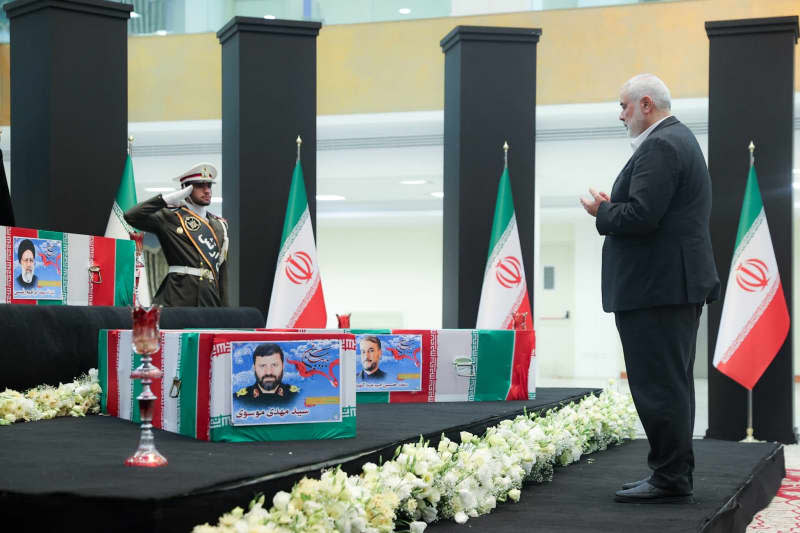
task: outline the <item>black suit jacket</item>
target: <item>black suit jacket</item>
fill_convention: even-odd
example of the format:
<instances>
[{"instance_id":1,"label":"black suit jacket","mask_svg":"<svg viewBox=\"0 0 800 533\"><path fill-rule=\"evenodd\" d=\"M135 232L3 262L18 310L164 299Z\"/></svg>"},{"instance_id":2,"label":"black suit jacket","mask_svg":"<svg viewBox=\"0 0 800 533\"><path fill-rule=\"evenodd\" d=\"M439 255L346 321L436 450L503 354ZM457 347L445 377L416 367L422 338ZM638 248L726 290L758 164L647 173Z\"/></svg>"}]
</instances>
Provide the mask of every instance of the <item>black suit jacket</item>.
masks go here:
<instances>
[{"instance_id":1,"label":"black suit jacket","mask_svg":"<svg viewBox=\"0 0 800 533\"><path fill-rule=\"evenodd\" d=\"M602 301L604 311L611 312L677 304L703 303L719 297L720 283L715 266L709 228L711 208L711 183L704 157L694 136L687 127L674 117L668 117L656 127L634 153L615 181L610 196L611 201L602 203L597 211L596 226L599 233L606 236L602 256Z\"/></svg>"}]
</instances>

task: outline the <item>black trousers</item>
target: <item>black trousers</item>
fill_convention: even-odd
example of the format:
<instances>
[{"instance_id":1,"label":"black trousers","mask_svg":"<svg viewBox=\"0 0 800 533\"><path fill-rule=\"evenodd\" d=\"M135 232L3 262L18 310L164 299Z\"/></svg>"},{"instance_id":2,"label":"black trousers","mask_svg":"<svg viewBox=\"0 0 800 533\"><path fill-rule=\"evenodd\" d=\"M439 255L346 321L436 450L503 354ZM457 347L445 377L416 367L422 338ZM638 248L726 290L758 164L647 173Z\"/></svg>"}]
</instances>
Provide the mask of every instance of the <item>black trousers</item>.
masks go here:
<instances>
[{"instance_id":1,"label":"black trousers","mask_svg":"<svg viewBox=\"0 0 800 533\"><path fill-rule=\"evenodd\" d=\"M616 325L621 339L631 393L650 445L648 464L653 473L649 482L656 487L691 493L693 484L694 459L692 437L695 415L695 401L693 371L697 331L703 304L687 304L615 312Z\"/></svg>"}]
</instances>

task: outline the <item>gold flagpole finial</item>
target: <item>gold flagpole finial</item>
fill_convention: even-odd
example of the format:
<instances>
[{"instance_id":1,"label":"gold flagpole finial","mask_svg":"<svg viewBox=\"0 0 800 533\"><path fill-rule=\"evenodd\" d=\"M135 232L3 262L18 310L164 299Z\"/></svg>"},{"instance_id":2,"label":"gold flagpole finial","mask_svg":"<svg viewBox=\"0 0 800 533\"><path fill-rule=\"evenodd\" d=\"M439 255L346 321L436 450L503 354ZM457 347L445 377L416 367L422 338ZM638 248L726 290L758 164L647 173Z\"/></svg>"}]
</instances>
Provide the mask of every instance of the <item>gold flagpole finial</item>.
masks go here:
<instances>
[{"instance_id":1,"label":"gold flagpole finial","mask_svg":"<svg viewBox=\"0 0 800 533\"><path fill-rule=\"evenodd\" d=\"M508 141L505 141L503 146L504 154L504 168L507 167L508 163L508 154L509 146L507 142Z\"/></svg>"},{"instance_id":2,"label":"gold flagpole finial","mask_svg":"<svg viewBox=\"0 0 800 533\"><path fill-rule=\"evenodd\" d=\"M127 147L127 151L128 155L131 155L133 142L134 142L134 138L133 136L129 136L127 140L128 142Z\"/></svg>"},{"instance_id":3,"label":"gold flagpole finial","mask_svg":"<svg viewBox=\"0 0 800 533\"><path fill-rule=\"evenodd\" d=\"M300 156L302 141L301 137L298 135L296 140L297 148L297 158L298 162L300 160Z\"/></svg>"}]
</instances>

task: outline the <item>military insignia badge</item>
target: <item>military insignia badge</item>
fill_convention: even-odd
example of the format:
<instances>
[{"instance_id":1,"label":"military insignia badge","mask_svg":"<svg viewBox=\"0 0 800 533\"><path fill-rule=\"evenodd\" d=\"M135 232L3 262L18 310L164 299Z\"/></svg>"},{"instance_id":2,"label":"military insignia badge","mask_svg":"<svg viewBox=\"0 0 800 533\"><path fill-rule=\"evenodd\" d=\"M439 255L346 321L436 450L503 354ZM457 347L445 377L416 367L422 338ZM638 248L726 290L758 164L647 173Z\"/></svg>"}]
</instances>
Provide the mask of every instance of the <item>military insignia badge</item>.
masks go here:
<instances>
[{"instance_id":1,"label":"military insignia badge","mask_svg":"<svg viewBox=\"0 0 800 533\"><path fill-rule=\"evenodd\" d=\"M201 228L201 223L196 217L192 216L187 216L189 217L186 217L185 221L187 228L191 231L196 231Z\"/></svg>"},{"instance_id":2,"label":"military insignia badge","mask_svg":"<svg viewBox=\"0 0 800 533\"><path fill-rule=\"evenodd\" d=\"M244 387L239 390L236 392L237 397L241 397L246 395L247 393L247 389L248 388Z\"/></svg>"}]
</instances>

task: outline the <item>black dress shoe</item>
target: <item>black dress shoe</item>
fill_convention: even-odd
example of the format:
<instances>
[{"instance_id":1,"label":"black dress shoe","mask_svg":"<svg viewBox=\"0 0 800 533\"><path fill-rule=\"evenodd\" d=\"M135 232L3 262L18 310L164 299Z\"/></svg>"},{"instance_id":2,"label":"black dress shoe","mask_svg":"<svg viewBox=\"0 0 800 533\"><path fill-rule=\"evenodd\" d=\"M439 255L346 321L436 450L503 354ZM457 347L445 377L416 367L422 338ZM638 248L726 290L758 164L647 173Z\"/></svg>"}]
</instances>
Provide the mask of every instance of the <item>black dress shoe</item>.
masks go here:
<instances>
[{"instance_id":1,"label":"black dress shoe","mask_svg":"<svg viewBox=\"0 0 800 533\"><path fill-rule=\"evenodd\" d=\"M656 487L646 481L630 489L617 491L615 494L615 501L624 503L693 503L693 499L691 493L685 493Z\"/></svg>"},{"instance_id":2,"label":"black dress shoe","mask_svg":"<svg viewBox=\"0 0 800 533\"><path fill-rule=\"evenodd\" d=\"M649 476L646 478L633 482L624 483L622 486L622 490L626 490L637 487L638 486L644 483L649 481L650 477Z\"/></svg>"}]
</instances>

